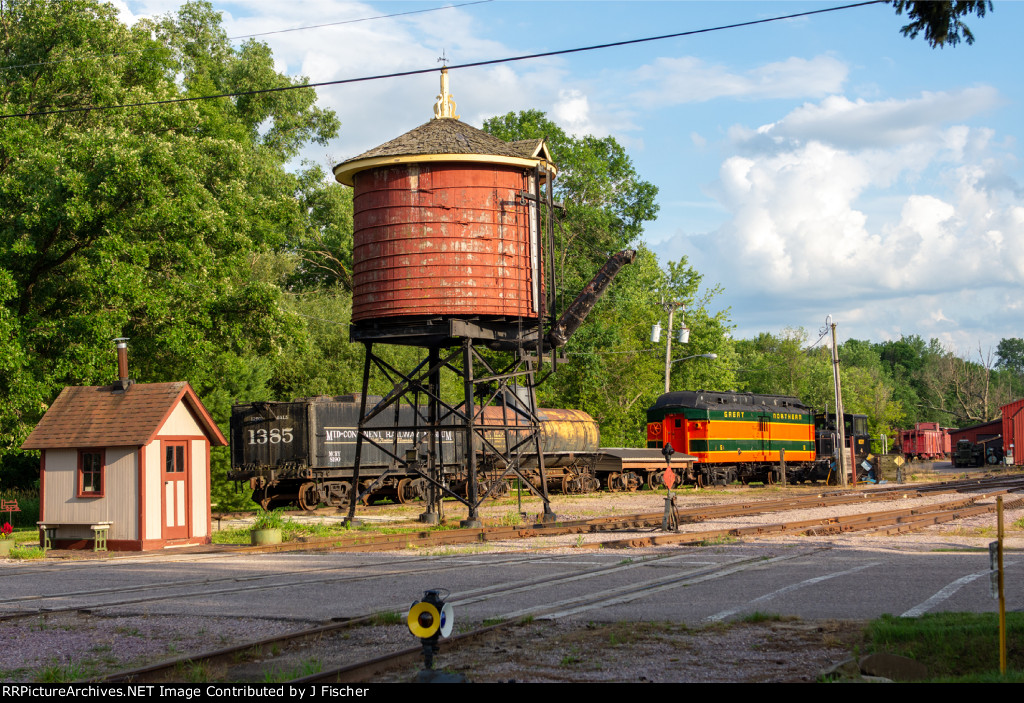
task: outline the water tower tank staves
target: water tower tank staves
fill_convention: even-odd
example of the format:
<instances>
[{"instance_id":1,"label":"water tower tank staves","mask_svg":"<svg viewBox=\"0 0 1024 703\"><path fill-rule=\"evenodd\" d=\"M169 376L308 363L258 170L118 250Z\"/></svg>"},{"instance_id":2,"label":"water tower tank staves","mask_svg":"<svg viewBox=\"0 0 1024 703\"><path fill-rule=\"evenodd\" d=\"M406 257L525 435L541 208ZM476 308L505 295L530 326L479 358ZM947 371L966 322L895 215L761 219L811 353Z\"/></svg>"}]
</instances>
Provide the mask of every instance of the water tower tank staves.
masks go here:
<instances>
[{"instance_id":1,"label":"water tower tank staves","mask_svg":"<svg viewBox=\"0 0 1024 703\"><path fill-rule=\"evenodd\" d=\"M508 143L450 117L435 119L395 139L334 167L335 179L354 188L353 324L410 318L439 317L537 318L544 283L533 207L520 193L533 191L537 164L543 181L555 174L543 139Z\"/></svg>"}]
</instances>

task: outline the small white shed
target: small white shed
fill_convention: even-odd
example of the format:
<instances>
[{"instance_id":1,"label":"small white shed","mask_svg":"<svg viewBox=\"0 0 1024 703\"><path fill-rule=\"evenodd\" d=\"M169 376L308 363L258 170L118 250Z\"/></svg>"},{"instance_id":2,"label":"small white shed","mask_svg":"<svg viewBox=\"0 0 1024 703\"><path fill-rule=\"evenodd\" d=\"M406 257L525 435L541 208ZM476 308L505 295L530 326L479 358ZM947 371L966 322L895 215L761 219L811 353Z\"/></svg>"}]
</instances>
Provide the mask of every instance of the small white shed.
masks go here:
<instances>
[{"instance_id":1,"label":"small white shed","mask_svg":"<svg viewBox=\"0 0 1024 703\"><path fill-rule=\"evenodd\" d=\"M210 446L226 446L227 442L188 382L141 384L119 382L109 386L65 388L21 447L40 450L40 511L41 541L48 536L53 547L78 548L105 543L109 549L127 551L210 543L211 528L210 479Z\"/></svg>"}]
</instances>

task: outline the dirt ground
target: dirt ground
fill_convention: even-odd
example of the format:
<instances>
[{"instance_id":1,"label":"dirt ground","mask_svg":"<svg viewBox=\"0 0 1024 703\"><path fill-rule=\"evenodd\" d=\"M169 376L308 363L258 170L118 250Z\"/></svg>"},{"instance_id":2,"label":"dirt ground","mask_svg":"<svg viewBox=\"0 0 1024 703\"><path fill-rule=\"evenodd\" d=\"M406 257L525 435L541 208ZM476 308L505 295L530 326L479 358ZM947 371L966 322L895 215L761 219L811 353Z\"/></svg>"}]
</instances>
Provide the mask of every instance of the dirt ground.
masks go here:
<instances>
[{"instance_id":1,"label":"dirt ground","mask_svg":"<svg viewBox=\"0 0 1024 703\"><path fill-rule=\"evenodd\" d=\"M695 629L676 623L598 623L532 622L493 635L487 641L446 653L443 646L434 666L477 683L594 683L598 682L643 683L715 682L724 683L811 683L817 681L824 670L849 657L862 640L864 623L847 621L806 622L794 619L766 620L759 622L726 623ZM407 682L415 679L419 667L411 667L376 679L383 682Z\"/></svg>"}]
</instances>

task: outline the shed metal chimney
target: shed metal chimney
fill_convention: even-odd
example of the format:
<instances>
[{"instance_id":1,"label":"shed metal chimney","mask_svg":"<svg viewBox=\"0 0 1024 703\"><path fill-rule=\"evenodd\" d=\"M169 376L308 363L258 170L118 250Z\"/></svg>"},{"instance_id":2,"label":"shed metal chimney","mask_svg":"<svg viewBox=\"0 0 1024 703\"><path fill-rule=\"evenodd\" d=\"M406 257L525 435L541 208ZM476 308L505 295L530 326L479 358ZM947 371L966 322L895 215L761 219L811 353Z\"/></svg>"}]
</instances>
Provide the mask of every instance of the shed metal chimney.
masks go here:
<instances>
[{"instance_id":1,"label":"shed metal chimney","mask_svg":"<svg viewBox=\"0 0 1024 703\"><path fill-rule=\"evenodd\" d=\"M129 338L115 338L116 343L118 366L118 380L114 385L121 390L125 390L135 382L128 377L127 342Z\"/></svg>"}]
</instances>

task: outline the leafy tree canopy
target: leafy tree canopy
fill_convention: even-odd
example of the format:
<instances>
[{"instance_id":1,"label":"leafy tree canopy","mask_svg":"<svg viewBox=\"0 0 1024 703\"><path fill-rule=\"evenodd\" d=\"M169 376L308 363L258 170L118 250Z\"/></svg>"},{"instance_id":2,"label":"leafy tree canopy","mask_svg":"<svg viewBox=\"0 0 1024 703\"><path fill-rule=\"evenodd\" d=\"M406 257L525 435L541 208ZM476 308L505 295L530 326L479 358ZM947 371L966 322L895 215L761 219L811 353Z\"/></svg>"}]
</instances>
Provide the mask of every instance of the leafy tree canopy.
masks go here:
<instances>
[{"instance_id":1,"label":"leafy tree canopy","mask_svg":"<svg viewBox=\"0 0 1024 703\"><path fill-rule=\"evenodd\" d=\"M964 15L976 14L979 18L985 16L986 12L992 10L991 0L890 0L894 6L898 15L905 13L912 21L900 29L903 35L914 39L923 31L925 40L934 48L947 45L954 46L963 39L969 45L974 43L974 37L971 31L960 19Z\"/></svg>"},{"instance_id":2,"label":"leafy tree canopy","mask_svg":"<svg viewBox=\"0 0 1024 703\"><path fill-rule=\"evenodd\" d=\"M530 110L486 119L483 129L506 141L545 138L559 172L554 182L556 200L565 205L556 215L556 253L558 285L569 301L615 250L638 248L637 261L622 269L613 284L565 348L569 363L540 387L541 402L549 407L582 408L600 421L604 446L642 446L645 440L645 410L664 390L666 335L657 345L650 343L650 331L655 322L667 323L661 301L674 301L685 307L676 313L673 334L684 321L691 331L688 345L673 344L673 358L710 353L719 354L719 360L693 359L671 365L671 388L732 388L735 384L728 312L711 310L712 299L721 291L718 287L702 288L702 276L683 259L663 267L652 252L638 245L644 224L657 216L657 188L639 176L623 147L613 137L569 136L539 110Z\"/></svg>"},{"instance_id":3,"label":"leafy tree canopy","mask_svg":"<svg viewBox=\"0 0 1024 703\"><path fill-rule=\"evenodd\" d=\"M560 253L559 266L566 288L575 289L588 280L605 261L609 252L637 246L645 222L655 220L659 207L656 202L657 187L640 178L622 146L612 137L570 136L538 110L529 110L491 118L484 121L484 130L506 141L545 138L558 170L555 186L555 199L564 205L566 211L558 214L557 249Z\"/></svg>"},{"instance_id":4,"label":"leafy tree canopy","mask_svg":"<svg viewBox=\"0 0 1024 703\"><path fill-rule=\"evenodd\" d=\"M1024 375L1024 339L1018 338L1005 338L1000 340L996 353L998 358L997 363L997 367L1007 369L1018 375Z\"/></svg>"},{"instance_id":5,"label":"leafy tree canopy","mask_svg":"<svg viewBox=\"0 0 1024 703\"><path fill-rule=\"evenodd\" d=\"M190 380L201 394L224 382L224 374L240 369L235 359L250 353L274 358L288 339L300 333L296 317L285 310L276 281L258 275L265 259L313 236L335 236L316 225L316 209L332 210L315 185L316 175L289 174L284 165L308 142L325 143L340 127L334 113L317 107L312 89L127 109L95 110L0 120L0 346L0 385L8 398L0 409L0 456L16 448L62 386L108 383L115 373L112 337L131 337L131 376L143 381ZM0 5L0 68L6 78L0 87L0 113L9 114L168 99L185 96L290 85L293 80L276 72L268 46L253 40L233 48L220 24L220 17L207 2L187 3L177 14L124 27L112 6L92 0L30 0Z\"/></svg>"}]
</instances>

